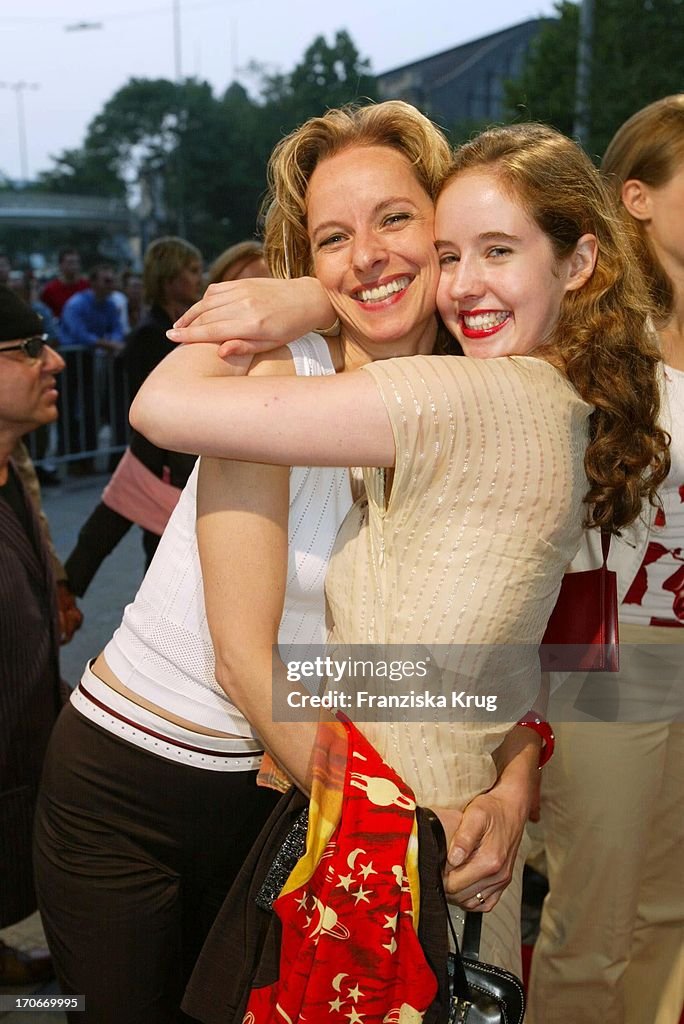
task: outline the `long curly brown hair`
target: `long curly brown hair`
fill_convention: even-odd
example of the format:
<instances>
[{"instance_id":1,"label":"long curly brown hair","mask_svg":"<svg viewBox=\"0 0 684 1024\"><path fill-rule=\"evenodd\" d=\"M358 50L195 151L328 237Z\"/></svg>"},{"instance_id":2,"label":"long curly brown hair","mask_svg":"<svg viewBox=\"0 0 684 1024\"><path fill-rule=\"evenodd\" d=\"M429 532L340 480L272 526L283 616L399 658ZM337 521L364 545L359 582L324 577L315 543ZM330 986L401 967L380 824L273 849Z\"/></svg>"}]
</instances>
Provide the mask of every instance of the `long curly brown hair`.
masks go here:
<instances>
[{"instance_id":1,"label":"long curly brown hair","mask_svg":"<svg viewBox=\"0 0 684 1024\"><path fill-rule=\"evenodd\" d=\"M585 459L589 489L584 499L588 506L586 524L618 532L639 517L644 499L657 502L657 489L669 472L669 437L657 424L660 407L658 372L660 354L648 322L651 311L648 290L633 249L631 235L624 227L615 201L597 169L578 145L553 129L536 123L488 129L458 149L444 185L465 171L482 168L495 175L549 238L558 262L569 258L582 234L593 234L598 242L596 269L581 289L565 293L557 323L548 343L534 353L558 364L582 398L594 407Z\"/></svg>"}]
</instances>

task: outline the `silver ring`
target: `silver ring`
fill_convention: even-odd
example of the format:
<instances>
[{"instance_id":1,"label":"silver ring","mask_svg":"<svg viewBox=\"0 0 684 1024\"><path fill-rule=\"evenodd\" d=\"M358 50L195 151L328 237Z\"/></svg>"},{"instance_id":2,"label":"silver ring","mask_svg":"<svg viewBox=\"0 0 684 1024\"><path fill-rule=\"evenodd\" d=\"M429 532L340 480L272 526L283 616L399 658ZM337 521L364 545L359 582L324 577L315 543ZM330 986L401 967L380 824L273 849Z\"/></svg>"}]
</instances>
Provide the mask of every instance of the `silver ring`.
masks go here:
<instances>
[{"instance_id":1,"label":"silver ring","mask_svg":"<svg viewBox=\"0 0 684 1024\"><path fill-rule=\"evenodd\" d=\"M479 892L475 894L475 895L478 900L480 904L484 904L486 902L486 898L482 896L483 895Z\"/></svg>"}]
</instances>

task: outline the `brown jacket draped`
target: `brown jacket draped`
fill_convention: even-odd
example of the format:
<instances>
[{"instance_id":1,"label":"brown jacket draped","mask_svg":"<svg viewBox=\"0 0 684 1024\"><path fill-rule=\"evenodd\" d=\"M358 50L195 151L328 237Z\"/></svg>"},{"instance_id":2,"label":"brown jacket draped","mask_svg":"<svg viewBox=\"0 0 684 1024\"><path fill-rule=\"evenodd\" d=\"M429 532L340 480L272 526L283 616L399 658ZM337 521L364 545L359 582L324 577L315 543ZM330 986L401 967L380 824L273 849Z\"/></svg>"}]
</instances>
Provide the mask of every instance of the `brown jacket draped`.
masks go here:
<instances>
[{"instance_id":1,"label":"brown jacket draped","mask_svg":"<svg viewBox=\"0 0 684 1024\"><path fill-rule=\"evenodd\" d=\"M35 513L19 481L25 503L31 538L8 504L0 498L0 928L24 918L35 909L31 859L31 837L34 806L43 759L50 732L59 709L58 630L54 579L49 557Z\"/></svg>"},{"instance_id":2,"label":"brown jacket draped","mask_svg":"<svg viewBox=\"0 0 684 1024\"><path fill-rule=\"evenodd\" d=\"M272 984L278 977L281 923L274 913L260 908L255 901L276 855L303 809L308 807L308 799L293 787L279 802L269 818L229 892L208 936L188 985L182 1005L185 1012L204 1024L238 1024L242 1021L251 988ZM446 967L448 948L446 910L441 881L440 852L429 821L430 812L417 807L421 902L418 936L427 960L439 981L438 995L425 1014L423 1024L439 1024L448 1017L448 992Z\"/></svg>"}]
</instances>

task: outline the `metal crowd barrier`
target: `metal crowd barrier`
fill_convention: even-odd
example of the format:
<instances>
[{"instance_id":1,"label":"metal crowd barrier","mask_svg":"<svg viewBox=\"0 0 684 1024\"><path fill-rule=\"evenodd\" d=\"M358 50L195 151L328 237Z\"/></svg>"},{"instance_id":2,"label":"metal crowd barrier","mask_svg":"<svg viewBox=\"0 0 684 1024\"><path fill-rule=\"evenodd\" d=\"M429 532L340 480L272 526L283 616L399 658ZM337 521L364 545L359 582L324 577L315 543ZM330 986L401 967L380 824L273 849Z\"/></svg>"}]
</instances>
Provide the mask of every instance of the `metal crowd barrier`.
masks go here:
<instances>
[{"instance_id":1,"label":"metal crowd barrier","mask_svg":"<svg viewBox=\"0 0 684 1024\"><path fill-rule=\"evenodd\" d=\"M26 439L33 462L45 469L103 457L105 462L103 469L107 469L107 457L123 452L127 445L130 434L128 421L129 387L123 360L116 355L87 347L64 345L58 350L67 365L58 378L59 398L59 418L56 424L32 432Z\"/></svg>"}]
</instances>

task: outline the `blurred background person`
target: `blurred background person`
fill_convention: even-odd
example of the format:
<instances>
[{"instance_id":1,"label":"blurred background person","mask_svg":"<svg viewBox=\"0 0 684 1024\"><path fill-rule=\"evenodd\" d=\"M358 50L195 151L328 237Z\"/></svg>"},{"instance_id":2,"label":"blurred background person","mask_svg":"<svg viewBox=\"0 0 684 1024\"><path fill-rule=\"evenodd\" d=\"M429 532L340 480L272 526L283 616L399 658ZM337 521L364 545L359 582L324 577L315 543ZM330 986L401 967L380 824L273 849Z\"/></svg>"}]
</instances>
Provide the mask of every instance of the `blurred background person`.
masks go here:
<instances>
[{"instance_id":1,"label":"blurred background person","mask_svg":"<svg viewBox=\"0 0 684 1024\"><path fill-rule=\"evenodd\" d=\"M141 321L146 309L144 298L143 280L141 274L131 270L127 270L122 275L122 289L127 301L127 313L129 326L129 330L136 328Z\"/></svg>"},{"instance_id":2,"label":"blurred background person","mask_svg":"<svg viewBox=\"0 0 684 1024\"><path fill-rule=\"evenodd\" d=\"M150 563L168 519L193 468L196 457L157 448L136 432L132 432L129 444L103 494L100 502L81 528L76 544L65 564L68 580L74 593L82 596L103 560L112 552L133 524L142 527L146 569ZM130 402L148 373L176 346L166 338L166 331L200 296L202 275L202 257L198 249L184 239L170 236L155 239L145 252L143 275L144 300L150 306L147 314L127 338L124 351L118 360L125 373L127 388L118 413L118 431L123 432Z\"/></svg>"},{"instance_id":3,"label":"blurred background person","mask_svg":"<svg viewBox=\"0 0 684 1024\"><path fill-rule=\"evenodd\" d=\"M79 291L66 302L61 312L60 329L63 344L78 350L66 354L64 397L67 411L62 425L65 451L72 453L84 452L84 458L71 462L70 471L79 475L94 472L94 454L98 445L98 424L101 419L108 421L108 366L104 356L114 356L122 350L124 334L117 306L111 297L115 282L114 268L108 263L95 265L90 273L90 287Z\"/></svg>"},{"instance_id":4,"label":"blurred background person","mask_svg":"<svg viewBox=\"0 0 684 1024\"><path fill-rule=\"evenodd\" d=\"M61 341L58 321L51 309L39 296L39 284L31 269L26 269L11 272L6 283L18 294L21 299L25 302L43 319L43 333L47 334L52 347L57 347Z\"/></svg>"},{"instance_id":5,"label":"blurred background person","mask_svg":"<svg viewBox=\"0 0 684 1024\"><path fill-rule=\"evenodd\" d=\"M73 248L63 248L58 255L58 274L46 283L40 294L40 298L52 311L56 318L60 318L65 304L73 295L90 287L89 279L81 275L81 263L80 256L77 250Z\"/></svg>"},{"instance_id":6,"label":"blurred background person","mask_svg":"<svg viewBox=\"0 0 684 1024\"><path fill-rule=\"evenodd\" d=\"M80 290L66 301L61 313L62 336L64 344L84 346L112 352L121 351L124 333L117 305L112 298L115 282L114 268L109 264L103 263L95 266L90 272L89 287Z\"/></svg>"},{"instance_id":7,"label":"blurred background person","mask_svg":"<svg viewBox=\"0 0 684 1024\"><path fill-rule=\"evenodd\" d=\"M248 240L234 244L223 251L214 261L209 269L207 276L207 285L228 281L271 276L264 258L263 247L260 242L253 240Z\"/></svg>"},{"instance_id":8,"label":"blurred background person","mask_svg":"<svg viewBox=\"0 0 684 1024\"><path fill-rule=\"evenodd\" d=\"M636 113L616 133L606 151L602 165L621 203L622 215L637 232L641 263L648 278L663 361L663 425L671 435L671 472L660 490L663 507L647 509L646 518L613 539L609 564L619 574L621 673L605 680L587 680L592 693L613 683L619 702L618 719L573 721L556 722L556 755L543 774L542 815L550 890L545 902L533 960L528 1018L531 1024L678 1024L684 1001L684 889L681 860L684 843L684 724L681 720L684 679L684 271L684 93L659 100ZM592 565L588 552L573 567L581 570ZM596 550L592 564L601 564Z\"/></svg>"},{"instance_id":9,"label":"blurred background person","mask_svg":"<svg viewBox=\"0 0 684 1024\"><path fill-rule=\"evenodd\" d=\"M0 285L6 285L8 284L11 271L11 263L9 258L5 253L0 253Z\"/></svg>"}]
</instances>

